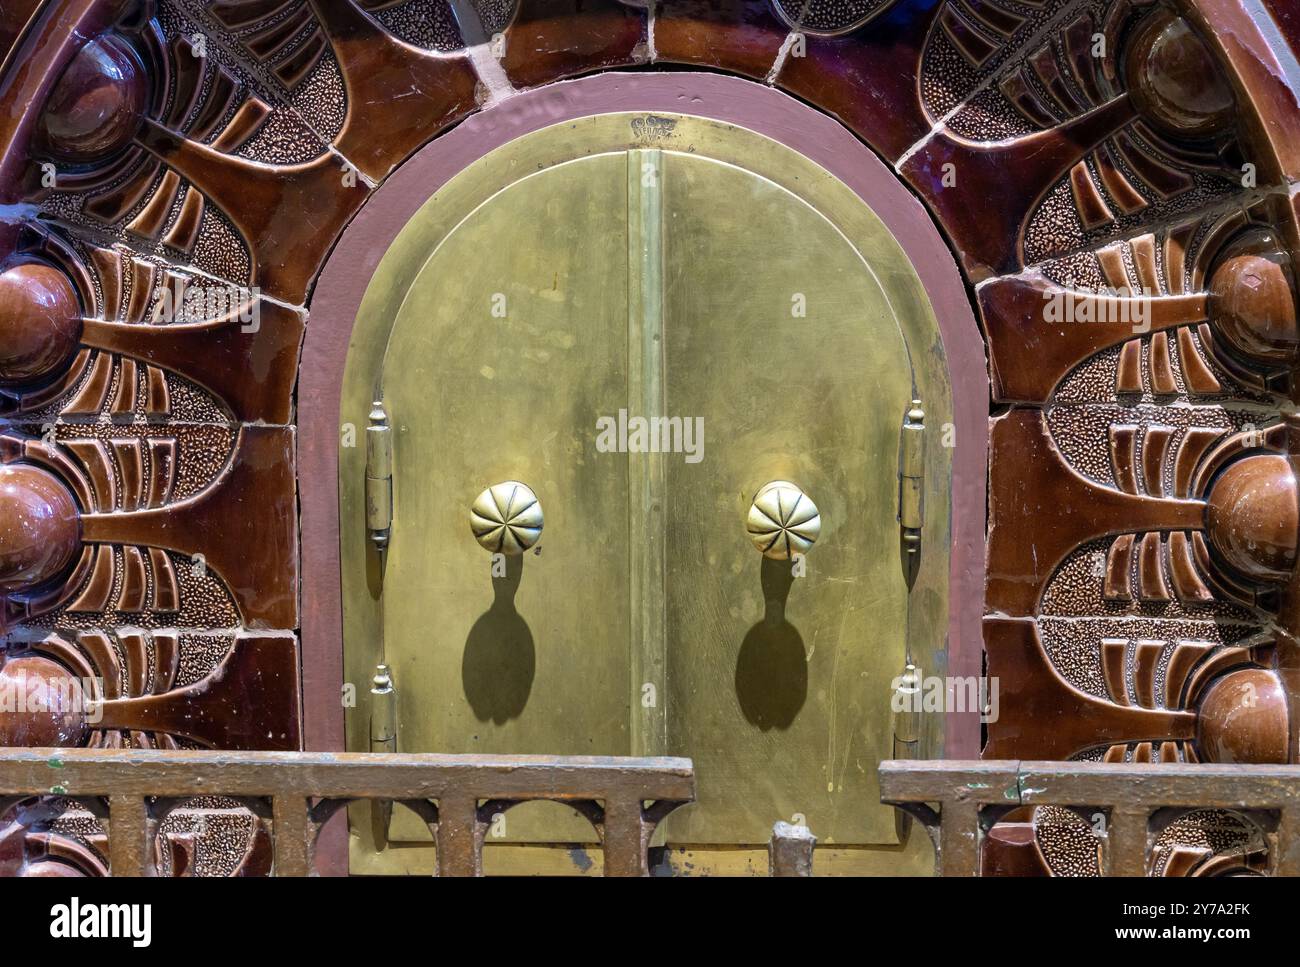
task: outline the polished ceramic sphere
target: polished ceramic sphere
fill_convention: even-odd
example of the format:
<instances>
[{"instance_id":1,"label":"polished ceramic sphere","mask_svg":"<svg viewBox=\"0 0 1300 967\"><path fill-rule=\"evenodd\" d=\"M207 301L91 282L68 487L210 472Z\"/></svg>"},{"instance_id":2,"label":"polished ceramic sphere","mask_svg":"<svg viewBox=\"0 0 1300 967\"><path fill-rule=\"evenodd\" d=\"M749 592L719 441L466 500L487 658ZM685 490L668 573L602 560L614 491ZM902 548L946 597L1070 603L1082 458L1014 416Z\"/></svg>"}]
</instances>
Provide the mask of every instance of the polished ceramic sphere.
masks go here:
<instances>
[{"instance_id":1,"label":"polished ceramic sphere","mask_svg":"<svg viewBox=\"0 0 1300 967\"><path fill-rule=\"evenodd\" d=\"M1260 668L1247 668L1230 672L1213 682L1199 703L1198 714L1198 747L1205 759L1218 763L1275 764L1288 762L1289 738L1289 721L1285 693L1275 672Z\"/></svg>"},{"instance_id":2,"label":"polished ceramic sphere","mask_svg":"<svg viewBox=\"0 0 1300 967\"><path fill-rule=\"evenodd\" d=\"M0 694L6 697L5 711L0 712L0 747L66 747L79 744L84 736L86 727L85 705L77 679L59 663L40 655L25 655L6 659L0 667Z\"/></svg>"},{"instance_id":3,"label":"polished ceramic sphere","mask_svg":"<svg viewBox=\"0 0 1300 967\"><path fill-rule=\"evenodd\" d=\"M1210 275L1209 292L1209 316L1216 331L1237 354L1251 360L1273 364L1293 364L1300 356L1300 336L1290 262L1271 232L1260 229L1244 234L1225 247Z\"/></svg>"},{"instance_id":4,"label":"polished ceramic sphere","mask_svg":"<svg viewBox=\"0 0 1300 967\"><path fill-rule=\"evenodd\" d=\"M1230 464L1213 483L1207 500L1206 529L1214 545L1232 566L1246 576L1262 581L1275 581L1288 577L1295 565L1300 517L1295 476L1287 457L1275 454L1254 454Z\"/></svg>"},{"instance_id":5,"label":"polished ceramic sphere","mask_svg":"<svg viewBox=\"0 0 1300 967\"><path fill-rule=\"evenodd\" d=\"M78 348L82 330L82 313L76 290L65 273L43 262L26 262L11 266L0 273L0 384L22 385L40 382L64 369Z\"/></svg>"},{"instance_id":6,"label":"polished ceramic sphere","mask_svg":"<svg viewBox=\"0 0 1300 967\"><path fill-rule=\"evenodd\" d=\"M53 860L41 860L27 863L22 869L22 876L29 878L85 878L86 874L69 864Z\"/></svg>"},{"instance_id":7,"label":"polished ceramic sphere","mask_svg":"<svg viewBox=\"0 0 1300 967\"><path fill-rule=\"evenodd\" d=\"M1136 28L1125 54L1125 75L1129 90L1141 115L1169 134L1196 138L1216 135L1226 131L1234 120L1235 98L1225 79L1225 72L1185 20L1165 10L1157 10Z\"/></svg>"},{"instance_id":8,"label":"polished ceramic sphere","mask_svg":"<svg viewBox=\"0 0 1300 967\"><path fill-rule=\"evenodd\" d=\"M145 110L148 93L147 75L138 56L125 39L112 34L105 34L91 40L81 47L55 84L40 118L40 139L42 147L57 159L80 164L93 162L111 155L128 145L138 129Z\"/></svg>"},{"instance_id":9,"label":"polished ceramic sphere","mask_svg":"<svg viewBox=\"0 0 1300 967\"><path fill-rule=\"evenodd\" d=\"M1296 562L1297 538L1300 519L1295 475L1287 458L1276 454L1257 454L1245 457L1229 465L1212 484L1207 500L1206 529L1214 545L1228 562L1245 576L1262 581L1277 581L1289 576Z\"/></svg>"},{"instance_id":10,"label":"polished ceramic sphere","mask_svg":"<svg viewBox=\"0 0 1300 967\"><path fill-rule=\"evenodd\" d=\"M0 465L0 590L15 591L31 588L59 575L71 562L80 545L81 531L77 505L67 487L49 472L34 466L22 464Z\"/></svg>"}]
</instances>

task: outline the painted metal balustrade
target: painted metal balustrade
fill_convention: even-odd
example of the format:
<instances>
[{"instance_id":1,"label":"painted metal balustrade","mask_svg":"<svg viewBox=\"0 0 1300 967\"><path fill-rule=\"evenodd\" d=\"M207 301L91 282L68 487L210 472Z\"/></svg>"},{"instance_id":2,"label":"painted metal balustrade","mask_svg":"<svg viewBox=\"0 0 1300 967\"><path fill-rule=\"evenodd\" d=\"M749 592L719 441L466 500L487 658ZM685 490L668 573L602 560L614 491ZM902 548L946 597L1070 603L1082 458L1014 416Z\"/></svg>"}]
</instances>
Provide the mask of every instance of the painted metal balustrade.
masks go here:
<instances>
[{"instance_id":1,"label":"painted metal balustrade","mask_svg":"<svg viewBox=\"0 0 1300 967\"><path fill-rule=\"evenodd\" d=\"M649 845L656 827L673 809L695 800L695 775L690 759L668 758L62 749L0 749L0 802L51 794L108 800L108 858L112 875L147 875L156 872L155 843L159 824L169 808L185 798L221 795L252 801L271 820L274 876L303 876L312 872L314 844L323 825L346 804L365 800L403 804L419 814L436 840L438 875L482 876L484 840L493 816L521 802L545 800L567 803L591 821L600 838L606 876L648 875ZM1103 871L1109 875L1146 876L1153 814L1167 808L1247 810L1274 814L1277 822L1269 834L1270 871L1276 875L1300 875L1300 766L1181 764L1148 765L1039 761L890 760L879 765L881 800L909 813L923 824L936 846L937 872L947 876L978 876L981 838L1006 813L1023 806L1081 807L1104 812ZM805 876L812 872L814 836L806 830L777 823L770 845L772 875Z\"/></svg>"},{"instance_id":2,"label":"painted metal balustrade","mask_svg":"<svg viewBox=\"0 0 1300 967\"><path fill-rule=\"evenodd\" d=\"M1270 836L1271 873L1282 876L1300 876L1300 765L1151 764L1037 761L894 760L880 763L881 798L914 816L925 826L936 846L938 872L947 876L978 876L981 837L999 818L1016 807L1053 805L1101 810L1106 816L1102 872L1117 876L1146 876L1151 817L1159 810L1172 807L1249 810L1276 814L1277 824Z\"/></svg>"},{"instance_id":3,"label":"painted metal balustrade","mask_svg":"<svg viewBox=\"0 0 1300 967\"><path fill-rule=\"evenodd\" d=\"M311 873L315 842L323 824L346 804L361 800L400 802L414 810L428 826L436 842L438 875L481 876L484 838L492 816L521 802L547 800L569 804L593 822L602 843L605 875L632 876L648 874L648 846L656 826L670 811L696 798L692 761L681 758L587 757L292 752L130 751L84 749L0 749L0 800L31 796L107 797L109 862L112 875L147 875L154 872L154 842L165 805L188 797L222 795L269 802L274 851L273 876L303 876Z\"/></svg>"}]
</instances>

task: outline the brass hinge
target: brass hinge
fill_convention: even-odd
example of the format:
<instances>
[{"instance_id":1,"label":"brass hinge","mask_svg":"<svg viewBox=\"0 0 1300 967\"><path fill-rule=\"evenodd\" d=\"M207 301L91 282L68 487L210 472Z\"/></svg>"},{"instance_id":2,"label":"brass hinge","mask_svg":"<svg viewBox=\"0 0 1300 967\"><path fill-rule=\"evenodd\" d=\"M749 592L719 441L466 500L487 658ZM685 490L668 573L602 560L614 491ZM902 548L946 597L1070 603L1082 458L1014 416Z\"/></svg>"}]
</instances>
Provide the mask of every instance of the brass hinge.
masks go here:
<instances>
[{"instance_id":1,"label":"brass hinge","mask_svg":"<svg viewBox=\"0 0 1300 967\"><path fill-rule=\"evenodd\" d=\"M366 473L365 488L366 524L370 540L379 551L385 550L389 541L393 515L392 482L392 449L391 432L386 411L381 400L375 400L369 415L370 424L366 432Z\"/></svg>"},{"instance_id":2,"label":"brass hinge","mask_svg":"<svg viewBox=\"0 0 1300 967\"><path fill-rule=\"evenodd\" d=\"M906 563L909 575L914 575L921 548L921 534L923 523L922 488L924 473L924 424L925 414L920 400L914 399L906 415L901 431L899 458L899 520Z\"/></svg>"},{"instance_id":3,"label":"brass hinge","mask_svg":"<svg viewBox=\"0 0 1300 967\"><path fill-rule=\"evenodd\" d=\"M912 662L908 661L901 676L895 679L895 690L892 701L894 741L894 758L918 758L921 727L921 689L920 672Z\"/></svg>"},{"instance_id":4,"label":"brass hinge","mask_svg":"<svg viewBox=\"0 0 1300 967\"><path fill-rule=\"evenodd\" d=\"M378 664L372 679L371 690L370 744L372 752L397 752L397 731L396 696L389 666L385 664Z\"/></svg>"},{"instance_id":5,"label":"brass hinge","mask_svg":"<svg viewBox=\"0 0 1300 967\"><path fill-rule=\"evenodd\" d=\"M394 753L398 750L396 696L389 666L380 662L375 668L370 691L370 751L380 753ZM371 821L375 842L386 845L392 818L392 800L376 799L371 802Z\"/></svg>"}]
</instances>

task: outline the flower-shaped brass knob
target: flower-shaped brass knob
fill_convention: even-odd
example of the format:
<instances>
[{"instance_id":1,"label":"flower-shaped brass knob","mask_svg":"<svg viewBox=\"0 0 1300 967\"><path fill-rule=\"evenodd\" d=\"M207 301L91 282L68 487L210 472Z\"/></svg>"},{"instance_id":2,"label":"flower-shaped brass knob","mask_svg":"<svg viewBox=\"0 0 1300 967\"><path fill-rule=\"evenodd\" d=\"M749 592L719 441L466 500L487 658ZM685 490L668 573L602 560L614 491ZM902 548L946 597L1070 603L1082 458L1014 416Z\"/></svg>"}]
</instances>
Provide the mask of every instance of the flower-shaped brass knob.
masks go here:
<instances>
[{"instance_id":1,"label":"flower-shaped brass knob","mask_svg":"<svg viewBox=\"0 0 1300 967\"><path fill-rule=\"evenodd\" d=\"M805 554L817 540L821 527L819 511L813 501L796 485L787 481L772 481L763 486L754 498L747 519L747 531L755 546L767 557L787 561L795 554Z\"/></svg>"},{"instance_id":2,"label":"flower-shaped brass knob","mask_svg":"<svg viewBox=\"0 0 1300 967\"><path fill-rule=\"evenodd\" d=\"M471 528L475 537L482 546L493 553L521 554L537 543L543 528L543 513L536 494L526 485L517 481L505 481L485 489L475 500L471 509Z\"/></svg>"}]
</instances>

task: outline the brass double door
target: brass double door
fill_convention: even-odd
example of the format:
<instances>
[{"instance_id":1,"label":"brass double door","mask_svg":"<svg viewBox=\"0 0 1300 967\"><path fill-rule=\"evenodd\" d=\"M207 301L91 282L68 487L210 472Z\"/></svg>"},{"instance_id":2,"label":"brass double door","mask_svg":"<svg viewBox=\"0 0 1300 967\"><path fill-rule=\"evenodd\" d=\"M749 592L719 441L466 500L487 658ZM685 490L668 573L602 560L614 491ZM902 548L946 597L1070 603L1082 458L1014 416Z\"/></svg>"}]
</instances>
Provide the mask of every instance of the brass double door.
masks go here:
<instances>
[{"instance_id":1,"label":"brass double door","mask_svg":"<svg viewBox=\"0 0 1300 967\"><path fill-rule=\"evenodd\" d=\"M745 130L698 118L607 115L543 130L485 156L438 192L398 237L369 286L350 353L343 409L360 423L376 394L391 426L393 523L384 555L367 548L357 516L360 448L341 449L347 658L350 681L366 681L376 659L392 668L400 751L689 756L695 763L699 801L676 812L661 833L670 844L763 845L777 820L807 823L823 844L888 846L899 842L893 812L877 803L876 762L893 754L892 679L903 671L910 633L932 649L946 622L946 466L938 449L927 472L927 574L918 582L927 606L917 615L901 563L899 451L903 418L933 372L917 373L915 341L935 369L932 310L899 246L872 212L840 183L793 151ZM502 843L591 842L592 827L567 808L517 807L497 834ZM770 482L785 481L770 518L804 502L764 556L749 531L753 500ZM517 481L538 501L510 533L471 526L471 505L496 483L498 511L519 515ZM391 844L428 838L420 822L399 812L386 836ZM350 720L350 748L368 748L365 704ZM930 388L940 414L947 395Z\"/></svg>"}]
</instances>

